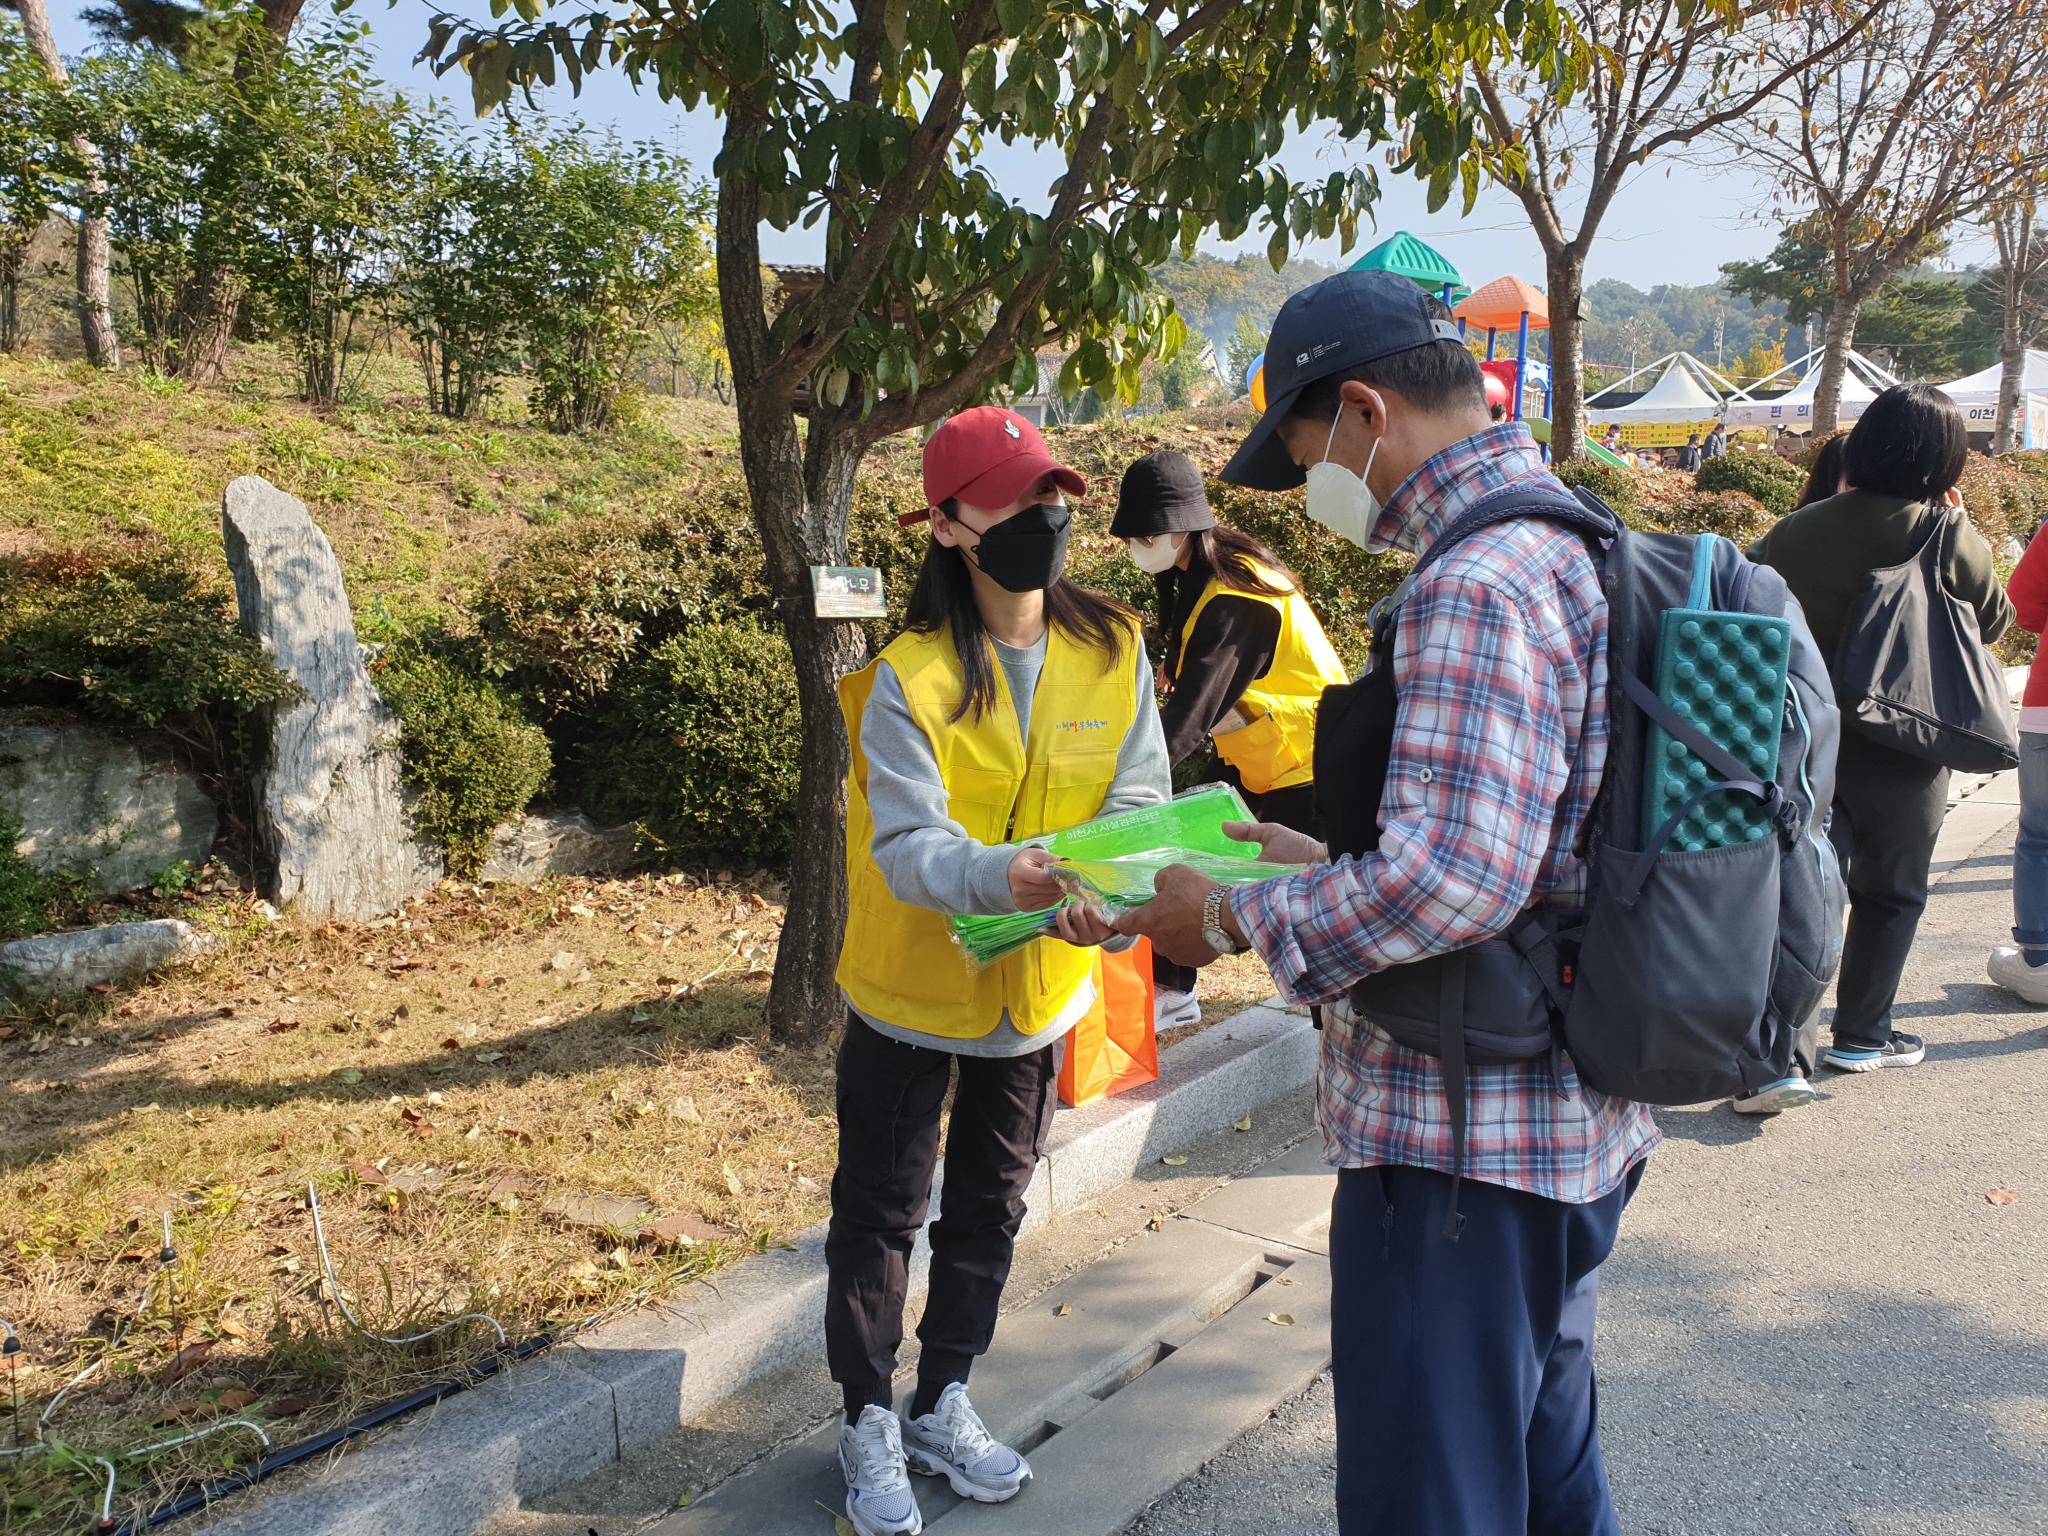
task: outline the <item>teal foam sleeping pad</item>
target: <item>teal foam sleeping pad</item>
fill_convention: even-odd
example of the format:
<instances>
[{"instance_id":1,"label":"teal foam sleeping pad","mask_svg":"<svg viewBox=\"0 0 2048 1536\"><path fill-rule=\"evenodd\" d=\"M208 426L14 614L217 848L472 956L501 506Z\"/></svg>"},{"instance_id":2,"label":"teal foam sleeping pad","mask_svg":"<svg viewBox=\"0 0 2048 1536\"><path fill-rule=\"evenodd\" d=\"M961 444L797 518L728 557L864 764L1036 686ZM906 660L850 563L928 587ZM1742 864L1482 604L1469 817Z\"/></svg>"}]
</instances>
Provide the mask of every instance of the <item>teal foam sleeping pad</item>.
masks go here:
<instances>
[{"instance_id":1,"label":"teal foam sleeping pad","mask_svg":"<svg viewBox=\"0 0 2048 1536\"><path fill-rule=\"evenodd\" d=\"M1666 610L1660 641L1655 689L1661 700L1767 784L1777 777L1785 711L1790 644L1790 621L1780 618L1690 608ZM1644 780L1644 846L1698 792L1721 777L1684 744L1653 722L1648 740ZM1686 816L1671 840L1670 851L1697 851L1751 842L1771 833L1770 809L1749 794L1720 790L1703 798Z\"/></svg>"}]
</instances>

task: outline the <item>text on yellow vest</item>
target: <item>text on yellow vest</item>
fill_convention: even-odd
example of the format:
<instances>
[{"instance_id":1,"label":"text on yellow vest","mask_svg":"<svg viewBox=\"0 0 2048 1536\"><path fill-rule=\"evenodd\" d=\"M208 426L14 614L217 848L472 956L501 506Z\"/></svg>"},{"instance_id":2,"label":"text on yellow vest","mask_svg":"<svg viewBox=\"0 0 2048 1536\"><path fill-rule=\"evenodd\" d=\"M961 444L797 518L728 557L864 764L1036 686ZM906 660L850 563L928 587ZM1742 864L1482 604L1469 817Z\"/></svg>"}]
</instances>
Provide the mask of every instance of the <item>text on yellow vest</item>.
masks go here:
<instances>
[{"instance_id":1,"label":"text on yellow vest","mask_svg":"<svg viewBox=\"0 0 2048 1536\"><path fill-rule=\"evenodd\" d=\"M994 1029L1004 1014L1025 1035L1045 1029L1097 979L1098 951L1043 938L979 973L970 972L940 913L895 899L872 855L874 828L865 792L868 768L860 740L860 724L880 664L892 667L912 717L929 742L947 793L949 815L982 845L1029 840L1096 817L1114 780L1118 753L1135 719L1137 701L1131 649L1139 643L1134 629L1115 660L1051 627L1025 740L1004 676L998 668L995 704L982 714L952 718L964 690L964 673L949 635L905 631L867 668L841 680L840 698L852 749L848 788L847 847L849 910L837 979L856 1010L891 1025L951 1039L979 1038Z\"/></svg>"}]
</instances>

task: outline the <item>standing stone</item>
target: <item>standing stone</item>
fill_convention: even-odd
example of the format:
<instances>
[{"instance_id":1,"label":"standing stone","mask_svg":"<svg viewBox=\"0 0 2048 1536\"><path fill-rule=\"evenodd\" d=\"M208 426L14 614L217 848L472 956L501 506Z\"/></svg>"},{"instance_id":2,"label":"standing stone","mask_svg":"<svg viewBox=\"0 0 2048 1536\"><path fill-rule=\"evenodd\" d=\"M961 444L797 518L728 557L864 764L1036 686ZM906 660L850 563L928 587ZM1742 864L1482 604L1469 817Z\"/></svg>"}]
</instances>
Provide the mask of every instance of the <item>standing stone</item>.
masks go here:
<instances>
[{"instance_id":1,"label":"standing stone","mask_svg":"<svg viewBox=\"0 0 2048 1536\"><path fill-rule=\"evenodd\" d=\"M257 838L274 868L269 894L279 905L313 918L361 921L391 913L406 898L432 886L442 874L440 857L420 847L405 809L397 724L365 671L340 570L329 541L300 502L257 476L231 481L224 496L223 532L243 629L260 640L276 665L302 688L305 697L270 712L268 752L256 784Z\"/></svg>"},{"instance_id":2,"label":"standing stone","mask_svg":"<svg viewBox=\"0 0 2048 1536\"><path fill-rule=\"evenodd\" d=\"M532 883L552 875L612 874L634 862L639 838L639 824L630 821L610 828L600 827L579 811L572 810L555 814L525 813L497 828L481 877L485 882Z\"/></svg>"},{"instance_id":3,"label":"standing stone","mask_svg":"<svg viewBox=\"0 0 2048 1536\"><path fill-rule=\"evenodd\" d=\"M96 893L109 894L134 889L182 859L196 868L210 856L218 826L217 809L200 784L159 738L111 731L85 722L25 713L0 719L0 802L21 823L15 849L35 867L50 872L89 871Z\"/></svg>"}]
</instances>

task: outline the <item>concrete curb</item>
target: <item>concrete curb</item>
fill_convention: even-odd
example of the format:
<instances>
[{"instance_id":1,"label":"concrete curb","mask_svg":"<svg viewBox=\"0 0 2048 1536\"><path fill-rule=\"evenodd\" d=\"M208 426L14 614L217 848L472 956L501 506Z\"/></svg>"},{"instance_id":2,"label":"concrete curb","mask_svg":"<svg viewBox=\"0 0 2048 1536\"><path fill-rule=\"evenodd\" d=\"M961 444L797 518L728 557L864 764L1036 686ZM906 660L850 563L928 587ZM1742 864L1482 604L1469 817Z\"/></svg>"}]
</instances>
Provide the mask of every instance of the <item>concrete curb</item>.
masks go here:
<instances>
[{"instance_id":1,"label":"concrete curb","mask_svg":"<svg viewBox=\"0 0 2048 1536\"><path fill-rule=\"evenodd\" d=\"M515 1504L590 1474L659 1438L769 1371L823 1347L824 1228L803 1233L793 1249L758 1257L662 1308L636 1312L415 1416L387 1437L344 1455L311 1479L202 1526L203 1536L253 1536L290 1529L294 1536L465 1536ZM1148 1165L1305 1084L1314 1076L1318 1040L1304 1015L1265 1005L1253 1008L1163 1052L1157 1084L1058 1116L1050 1148L1030 1190L1026 1232L1094 1202ZM912 1288L921 1288L928 1255L922 1237L913 1260Z\"/></svg>"}]
</instances>

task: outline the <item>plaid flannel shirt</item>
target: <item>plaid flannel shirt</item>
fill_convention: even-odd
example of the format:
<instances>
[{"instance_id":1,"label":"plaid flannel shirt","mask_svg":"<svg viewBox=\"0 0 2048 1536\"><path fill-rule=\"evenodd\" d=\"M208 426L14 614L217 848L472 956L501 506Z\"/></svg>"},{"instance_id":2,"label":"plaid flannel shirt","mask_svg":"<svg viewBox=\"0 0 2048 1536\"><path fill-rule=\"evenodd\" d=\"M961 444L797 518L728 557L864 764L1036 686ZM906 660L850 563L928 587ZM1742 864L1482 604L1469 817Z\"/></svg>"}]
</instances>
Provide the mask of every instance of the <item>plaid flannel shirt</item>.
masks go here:
<instances>
[{"instance_id":1,"label":"plaid flannel shirt","mask_svg":"<svg viewBox=\"0 0 2048 1536\"><path fill-rule=\"evenodd\" d=\"M1543 521L1519 520L1481 530L1440 561L1413 587L1401 609L1392 662L1400 707L1380 817L1383 833L1377 851L1233 892L1232 910L1289 1001L1319 1003L1340 999L1354 982L1385 967L1467 945L1503 930L1532 903L1573 903L1583 891L1583 868L1572 850L1594 799L1607 749L1606 607L1593 563L1578 535ZM1551 1199L1584 1204L1611 1192L1660 1139L1646 1108L1584 1088L1569 1064L1546 1061L1469 1067L1467 1176ZM1440 1062L1399 1045L1341 1005L1326 1010L1318 1082L1319 1119L1329 1160L1340 1168L1406 1164L1451 1173L1453 1146ZM1374 540L1419 552L1482 498L1513 483L1560 490L1523 425L1498 424L1432 457L1400 486L1381 513Z\"/></svg>"}]
</instances>

